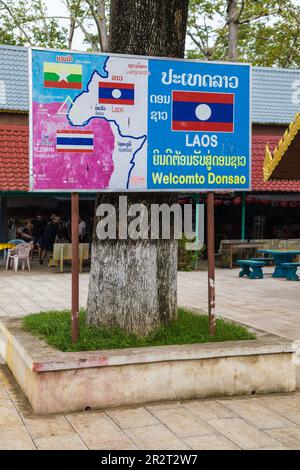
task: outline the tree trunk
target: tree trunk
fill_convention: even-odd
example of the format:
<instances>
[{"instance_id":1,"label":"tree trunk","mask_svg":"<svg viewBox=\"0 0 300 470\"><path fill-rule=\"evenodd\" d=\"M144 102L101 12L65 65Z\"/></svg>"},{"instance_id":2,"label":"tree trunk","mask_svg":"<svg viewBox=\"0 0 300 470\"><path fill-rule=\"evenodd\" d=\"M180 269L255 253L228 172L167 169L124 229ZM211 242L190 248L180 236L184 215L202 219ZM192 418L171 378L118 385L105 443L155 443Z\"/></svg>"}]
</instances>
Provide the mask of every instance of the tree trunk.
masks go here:
<instances>
[{"instance_id":1,"label":"tree trunk","mask_svg":"<svg viewBox=\"0 0 300 470\"><path fill-rule=\"evenodd\" d=\"M105 326L118 325L127 332L131 332L142 336L147 334L156 328L169 323L176 318L177 306L177 241L173 239L167 240L130 240L99 240L96 234L96 228L100 217L95 218L90 279L87 308L87 319L90 324ZM119 53L158 56L183 57L184 53L188 6L188 0L170 0L166 1L156 0L112 0L110 15L110 52ZM155 203L172 205L177 199L175 193L127 193L129 206L137 202L143 202L150 212L150 205ZM99 204L109 202L117 208L120 194L109 195L101 192L97 197L96 208Z\"/></svg>"},{"instance_id":2,"label":"tree trunk","mask_svg":"<svg viewBox=\"0 0 300 470\"><path fill-rule=\"evenodd\" d=\"M238 57L237 49L238 43L238 29L239 25L238 18L239 14L237 0L228 0L227 5L227 11L228 33L228 54L227 58L231 61L237 61Z\"/></svg>"},{"instance_id":3,"label":"tree trunk","mask_svg":"<svg viewBox=\"0 0 300 470\"><path fill-rule=\"evenodd\" d=\"M76 23L74 18L70 18L69 34L68 37L68 49L70 50L72 49L72 45L74 36Z\"/></svg>"},{"instance_id":4,"label":"tree trunk","mask_svg":"<svg viewBox=\"0 0 300 470\"><path fill-rule=\"evenodd\" d=\"M117 53L137 54L155 56L180 57L184 56L186 30L189 0L111 0L111 6L110 29L110 51Z\"/></svg>"},{"instance_id":5,"label":"tree trunk","mask_svg":"<svg viewBox=\"0 0 300 470\"><path fill-rule=\"evenodd\" d=\"M177 241L173 239L168 240L133 239L99 240L95 228L93 240L93 248L88 301L88 320L90 324L110 326L117 325L127 332L135 333L142 336L148 333L158 326L165 325L176 318L177 296ZM142 202L148 210L148 218L147 223L150 227L151 203L160 204L164 202L172 204L177 200L176 194L167 195L167 198L160 194L138 193L127 194L129 208L133 204ZM97 198L97 204L104 203L114 204L118 216L118 203L120 194L99 194ZM96 225L100 219L96 216Z\"/></svg>"},{"instance_id":6,"label":"tree trunk","mask_svg":"<svg viewBox=\"0 0 300 470\"><path fill-rule=\"evenodd\" d=\"M102 51L108 51L109 44L108 43L108 37L106 21L105 2L105 0L99 0L99 17L100 37L101 41Z\"/></svg>"}]
</instances>

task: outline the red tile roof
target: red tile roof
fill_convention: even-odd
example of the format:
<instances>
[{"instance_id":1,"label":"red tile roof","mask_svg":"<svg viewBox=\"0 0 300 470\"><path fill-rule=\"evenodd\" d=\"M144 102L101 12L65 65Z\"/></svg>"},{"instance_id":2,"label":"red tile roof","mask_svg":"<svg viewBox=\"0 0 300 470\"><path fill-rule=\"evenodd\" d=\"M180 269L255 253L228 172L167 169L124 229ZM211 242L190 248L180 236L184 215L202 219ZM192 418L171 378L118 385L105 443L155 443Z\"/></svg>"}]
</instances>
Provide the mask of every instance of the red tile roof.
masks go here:
<instances>
[{"instance_id":1,"label":"red tile roof","mask_svg":"<svg viewBox=\"0 0 300 470\"><path fill-rule=\"evenodd\" d=\"M29 130L28 126L0 125L0 191L28 191L29 183Z\"/></svg>"},{"instance_id":2,"label":"red tile roof","mask_svg":"<svg viewBox=\"0 0 300 470\"><path fill-rule=\"evenodd\" d=\"M29 183L29 170L28 166L29 158L29 130L27 126L0 125L0 191L28 191ZM252 142L252 191L287 191L291 192L295 191L300 192L300 182L294 181L277 181L263 182L263 167L265 152L265 147L268 142L272 152L281 137L266 135L268 136L253 135Z\"/></svg>"},{"instance_id":3,"label":"red tile roof","mask_svg":"<svg viewBox=\"0 0 300 470\"><path fill-rule=\"evenodd\" d=\"M280 192L278 191L293 192L300 192L300 181L282 180L284 181L273 181L263 182L263 167L265 155L265 147L268 142L270 149L272 152L278 143L281 137L275 136L271 136L253 135L252 140L252 191L273 191Z\"/></svg>"}]
</instances>

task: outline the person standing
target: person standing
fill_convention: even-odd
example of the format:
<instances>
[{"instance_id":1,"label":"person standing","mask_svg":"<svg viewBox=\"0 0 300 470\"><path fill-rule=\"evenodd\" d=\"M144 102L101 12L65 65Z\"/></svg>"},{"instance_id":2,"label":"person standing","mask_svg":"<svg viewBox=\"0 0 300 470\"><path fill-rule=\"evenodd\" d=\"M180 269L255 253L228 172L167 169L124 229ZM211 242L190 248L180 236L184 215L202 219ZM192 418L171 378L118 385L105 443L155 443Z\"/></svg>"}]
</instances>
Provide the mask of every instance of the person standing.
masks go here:
<instances>
[{"instance_id":1,"label":"person standing","mask_svg":"<svg viewBox=\"0 0 300 470\"><path fill-rule=\"evenodd\" d=\"M79 216L79 242L84 242L86 235L86 223L81 216L80 218Z\"/></svg>"},{"instance_id":2,"label":"person standing","mask_svg":"<svg viewBox=\"0 0 300 470\"><path fill-rule=\"evenodd\" d=\"M56 216L50 221L50 222L45 229L42 239L41 244L40 263L42 266L45 256L46 256L48 251L53 251L53 246L59 229L60 217Z\"/></svg>"},{"instance_id":3,"label":"person standing","mask_svg":"<svg viewBox=\"0 0 300 470\"><path fill-rule=\"evenodd\" d=\"M45 228L46 223L43 218L39 213L33 221L33 228L32 232L34 244L38 246L39 254L40 254L42 239Z\"/></svg>"}]
</instances>

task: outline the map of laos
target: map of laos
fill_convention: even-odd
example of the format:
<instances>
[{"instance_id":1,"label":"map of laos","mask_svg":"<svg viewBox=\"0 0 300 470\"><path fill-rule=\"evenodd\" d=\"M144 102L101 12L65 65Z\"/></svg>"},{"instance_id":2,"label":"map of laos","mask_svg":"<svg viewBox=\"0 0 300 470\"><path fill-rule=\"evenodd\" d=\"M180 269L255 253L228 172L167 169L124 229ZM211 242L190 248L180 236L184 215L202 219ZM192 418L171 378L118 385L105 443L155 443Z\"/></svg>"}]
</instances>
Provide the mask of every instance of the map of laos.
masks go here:
<instances>
[{"instance_id":1,"label":"map of laos","mask_svg":"<svg viewBox=\"0 0 300 470\"><path fill-rule=\"evenodd\" d=\"M37 191L97 192L102 191L184 191L246 190L250 188L250 143L251 139L250 96L251 66L244 64L236 64L196 61L181 59L143 57L97 53L58 51L32 48L29 54L30 88L30 190Z\"/></svg>"},{"instance_id":2,"label":"map of laos","mask_svg":"<svg viewBox=\"0 0 300 470\"><path fill-rule=\"evenodd\" d=\"M148 69L146 61L131 59L118 59L101 56L94 56L92 61L83 54L65 54L49 51L37 51L32 50L33 74L32 126L33 138L32 161L34 189L73 190L108 190L117 188L121 191L136 187L141 189L146 187L147 177L147 151L146 146L147 134L147 92ZM136 108L144 109L144 119L135 120ZM138 74L131 73L136 70L143 72Z\"/></svg>"}]
</instances>

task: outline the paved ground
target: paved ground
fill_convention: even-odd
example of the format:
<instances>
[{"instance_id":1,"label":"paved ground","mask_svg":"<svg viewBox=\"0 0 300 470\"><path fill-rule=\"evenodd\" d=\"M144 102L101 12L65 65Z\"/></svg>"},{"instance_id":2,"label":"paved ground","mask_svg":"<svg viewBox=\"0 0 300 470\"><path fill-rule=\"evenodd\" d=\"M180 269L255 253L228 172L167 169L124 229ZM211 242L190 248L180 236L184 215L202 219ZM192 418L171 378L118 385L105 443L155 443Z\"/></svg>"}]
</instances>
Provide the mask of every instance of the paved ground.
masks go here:
<instances>
[{"instance_id":1,"label":"paved ground","mask_svg":"<svg viewBox=\"0 0 300 470\"><path fill-rule=\"evenodd\" d=\"M0 366L0 449L115 449L119 450L140 449L172 449L176 450L199 449L300 449L300 393L247 398L190 401L102 411L92 411L43 417L34 416L18 387L5 366Z\"/></svg>"},{"instance_id":2,"label":"paved ground","mask_svg":"<svg viewBox=\"0 0 300 470\"><path fill-rule=\"evenodd\" d=\"M300 315L299 311L300 299L300 283L272 278L271 274L273 268L265 268L266 274L264 280L252 280L238 277L238 269L216 269L216 305L217 313L222 316L293 339L300 339ZM0 265L0 316L7 315L11 316L22 315L43 310L70 308L70 273L59 274L56 269L46 268L42 269L38 266L34 266L34 270L15 273L11 271L7 272ZM178 273L178 303L185 306L197 308L207 312L207 273L203 271ZM87 296L89 273L82 273L80 277L80 306L85 306Z\"/></svg>"},{"instance_id":3,"label":"paved ground","mask_svg":"<svg viewBox=\"0 0 300 470\"><path fill-rule=\"evenodd\" d=\"M252 280L238 277L239 269L216 269L216 308L217 314L246 324L261 329L295 340L300 339L300 282L296 282L273 278L271 274L274 268L264 268L265 276L263 280ZM178 273L178 305L190 306L207 312L207 272L198 272Z\"/></svg>"},{"instance_id":4,"label":"paved ground","mask_svg":"<svg viewBox=\"0 0 300 470\"><path fill-rule=\"evenodd\" d=\"M5 315L14 316L20 316L45 310L70 308L71 292L71 273L59 273L56 268L41 267L35 260L31 271L18 271L16 274L13 270L5 271L3 265L3 261L0 265L0 317ZM84 273L80 275L80 305L83 306L86 304L89 274Z\"/></svg>"},{"instance_id":5,"label":"paved ground","mask_svg":"<svg viewBox=\"0 0 300 470\"><path fill-rule=\"evenodd\" d=\"M300 449L300 393L243 398L192 401L153 405L135 408L77 413L36 418L5 365L0 365L0 449L58 449L62 448L73 449L216 449ZM217 309L219 314L258 328L286 336L291 339L300 339L300 318L299 314L300 292L300 283L273 279L268 275L262 280L238 279L236 270L219 270L216 277ZM0 316L15 316L48 309L70 308L70 274L61 274L48 270L37 268L31 272L7 273L0 266ZM206 310L207 277L204 271L178 274L178 303L182 305ZM88 273L80 276L80 303L84 307L88 286Z\"/></svg>"}]
</instances>

